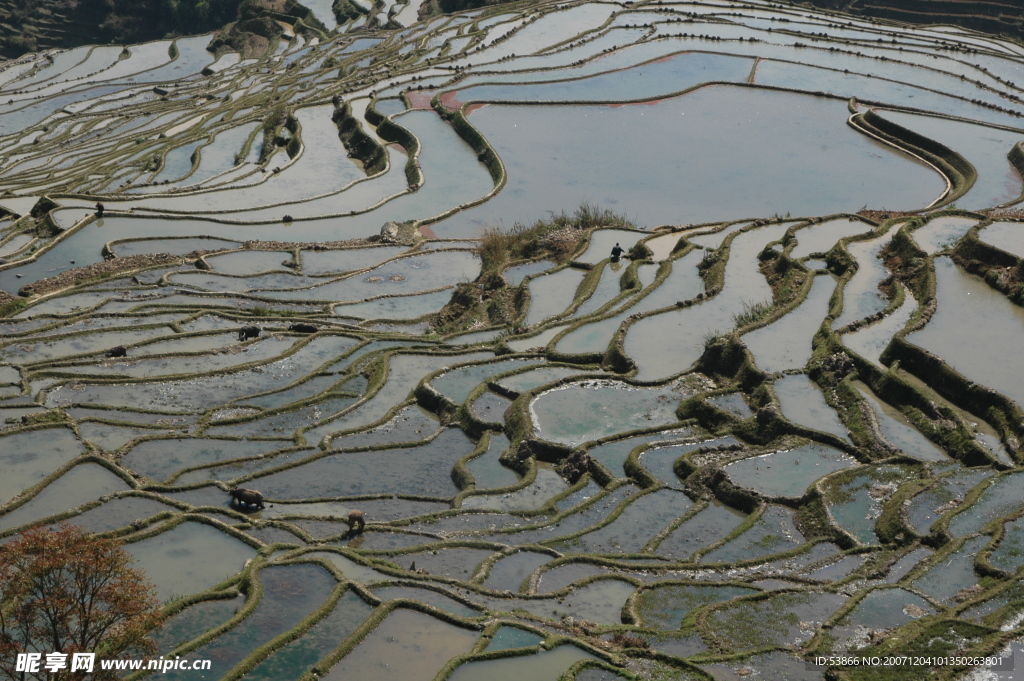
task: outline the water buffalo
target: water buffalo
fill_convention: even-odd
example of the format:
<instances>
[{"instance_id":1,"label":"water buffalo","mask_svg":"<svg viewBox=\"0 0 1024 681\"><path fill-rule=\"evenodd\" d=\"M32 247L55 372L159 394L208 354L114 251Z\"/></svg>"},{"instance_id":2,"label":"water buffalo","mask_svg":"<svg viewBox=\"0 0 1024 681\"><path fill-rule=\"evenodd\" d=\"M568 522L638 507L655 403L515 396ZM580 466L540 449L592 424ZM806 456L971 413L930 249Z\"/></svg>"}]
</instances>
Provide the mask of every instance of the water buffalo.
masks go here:
<instances>
[{"instance_id":1,"label":"water buffalo","mask_svg":"<svg viewBox=\"0 0 1024 681\"><path fill-rule=\"evenodd\" d=\"M362 532L365 526L365 520L363 512L359 510L352 510L349 514L347 522L349 526L349 534L354 535Z\"/></svg>"},{"instance_id":2,"label":"water buffalo","mask_svg":"<svg viewBox=\"0 0 1024 681\"><path fill-rule=\"evenodd\" d=\"M296 323L289 326L289 331L308 334L310 333L314 333L317 331L317 327L311 324L303 323Z\"/></svg>"},{"instance_id":3,"label":"water buffalo","mask_svg":"<svg viewBox=\"0 0 1024 681\"><path fill-rule=\"evenodd\" d=\"M125 346L117 346L107 351L106 357L110 358L127 357L127 350Z\"/></svg>"},{"instance_id":4,"label":"water buffalo","mask_svg":"<svg viewBox=\"0 0 1024 681\"><path fill-rule=\"evenodd\" d=\"M263 503L264 499L263 495L259 491L242 488L235 488L228 491L229 495L233 498L233 502L237 502L238 504L246 507L255 506L259 509L265 508Z\"/></svg>"},{"instance_id":5,"label":"water buffalo","mask_svg":"<svg viewBox=\"0 0 1024 681\"><path fill-rule=\"evenodd\" d=\"M246 326L240 328L238 332L238 340L241 341L259 337L261 333L261 329L256 326Z\"/></svg>"}]
</instances>

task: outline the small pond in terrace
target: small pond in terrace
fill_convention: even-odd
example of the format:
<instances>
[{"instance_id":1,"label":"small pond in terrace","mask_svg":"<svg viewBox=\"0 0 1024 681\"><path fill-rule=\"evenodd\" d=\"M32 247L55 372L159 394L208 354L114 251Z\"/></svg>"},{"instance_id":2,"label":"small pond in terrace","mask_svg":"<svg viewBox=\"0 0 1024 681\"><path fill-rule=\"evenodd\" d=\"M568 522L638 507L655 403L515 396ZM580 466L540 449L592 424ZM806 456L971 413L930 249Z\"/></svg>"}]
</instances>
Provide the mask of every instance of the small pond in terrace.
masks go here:
<instances>
[{"instance_id":1,"label":"small pond in terrace","mask_svg":"<svg viewBox=\"0 0 1024 681\"><path fill-rule=\"evenodd\" d=\"M94 463L84 463L74 467L49 484L25 503L0 517L0 530L6 530L25 525L99 499L104 496L129 489L128 484L106 468Z\"/></svg>"},{"instance_id":2,"label":"small pond in terrace","mask_svg":"<svg viewBox=\"0 0 1024 681\"><path fill-rule=\"evenodd\" d=\"M529 631L510 626L502 626L493 635L490 642L485 650L488 651L535 646L543 641L543 637Z\"/></svg>"},{"instance_id":3,"label":"small pond in terrace","mask_svg":"<svg viewBox=\"0 0 1024 681\"><path fill-rule=\"evenodd\" d=\"M528 285L530 293L530 306L526 320L527 326L533 326L547 318L563 311L574 301L577 288L584 278L585 271L572 268L566 268L553 273L538 276L530 280Z\"/></svg>"},{"instance_id":4,"label":"small pond in terrace","mask_svg":"<svg viewBox=\"0 0 1024 681\"><path fill-rule=\"evenodd\" d=\"M665 629L677 629L687 615L703 606L757 593L757 589L747 587L729 586L678 585L655 586L643 592L637 606L641 619L645 625Z\"/></svg>"},{"instance_id":5,"label":"small pond in terrace","mask_svg":"<svg viewBox=\"0 0 1024 681\"><path fill-rule=\"evenodd\" d=\"M47 428L47 429L24 431L0 438L0 463L3 467L4 474L0 479L0 502L5 503L22 491L40 482L47 476L85 451L83 443L77 440L73 431L66 428Z\"/></svg>"},{"instance_id":6,"label":"small pond in terrace","mask_svg":"<svg viewBox=\"0 0 1024 681\"><path fill-rule=\"evenodd\" d=\"M247 560L255 556L256 549L208 524L188 521L154 536L124 546L136 559L135 567L144 570L148 577L156 584L159 597L165 601L205 590L236 574Z\"/></svg>"},{"instance_id":7,"label":"small pond in terrace","mask_svg":"<svg viewBox=\"0 0 1024 681\"><path fill-rule=\"evenodd\" d=\"M430 681L449 659L457 655L468 653L479 637L479 632L452 625L420 612L404 609L396 609L333 668L322 676L326 681L338 681L355 678L370 678L400 681Z\"/></svg>"},{"instance_id":8,"label":"small pond in terrace","mask_svg":"<svg viewBox=\"0 0 1024 681\"><path fill-rule=\"evenodd\" d=\"M908 335L907 340L936 354L969 379L999 391L1020 404L1024 404L1024 365L1016 360L1016 352L1004 339L1015 337L1024 327L1024 310L1013 304L997 291L989 287L984 281L961 270L947 257L935 259L937 311L925 328Z\"/></svg>"},{"instance_id":9,"label":"small pond in terrace","mask_svg":"<svg viewBox=\"0 0 1024 681\"><path fill-rule=\"evenodd\" d=\"M782 409L783 416L795 423L812 429L830 433L842 439L849 440L846 429L835 411L825 400L820 388L805 374L787 375L776 382L773 387Z\"/></svg>"},{"instance_id":10,"label":"small pond in terrace","mask_svg":"<svg viewBox=\"0 0 1024 681\"><path fill-rule=\"evenodd\" d=\"M878 365L881 364L881 355L890 342L893 336L904 328L919 306L911 291L901 285L904 296L903 303L880 321L869 324L842 336L842 341L845 346Z\"/></svg>"},{"instance_id":11,"label":"small pond in terrace","mask_svg":"<svg viewBox=\"0 0 1024 681\"><path fill-rule=\"evenodd\" d=\"M808 295L797 308L770 324L755 330L743 336L743 341L754 355L758 367L767 372L801 369L810 360L812 352L812 339L828 313L831 296L835 290L836 282L830 275L815 277Z\"/></svg>"},{"instance_id":12,"label":"small pond in terrace","mask_svg":"<svg viewBox=\"0 0 1024 681\"><path fill-rule=\"evenodd\" d=\"M556 442L575 445L594 440L622 431L668 425L677 421L674 410L685 396L671 388L638 388L616 381L587 381L567 385L540 394L531 405L531 415L540 437Z\"/></svg>"},{"instance_id":13,"label":"small pond in terrace","mask_svg":"<svg viewBox=\"0 0 1024 681\"><path fill-rule=\"evenodd\" d=\"M229 669L243 660L247 651L264 645L296 625L325 602L337 583L331 574L321 566L309 565L268 566L260 570L257 578L262 588L262 598L252 613L233 628L196 650L196 654L214 660L225 669ZM186 679L193 674L192 670L170 670L167 677L175 679Z\"/></svg>"},{"instance_id":14,"label":"small pond in terrace","mask_svg":"<svg viewBox=\"0 0 1024 681\"><path fill-rule=\"evenodd\" d=\"M1018 222L1003 222L997 221L987 226L979 232L979 239L984 242L1015 255L1019 257L1024 256L1024 223Z\"/></svg>"},{"instance_id":15,"label":"small pond in terrace","mask_svg":"<svg viewBox=\"0 0 1024 681\"><path fill-rule=\"evenodd\" d=\"M967 233L970 228L977 224L977 220L970 218L951 216L933 218L924 226L914 230L911 234L915 242L928 254L933 254L938 251L948 249Z\"/></svg>"},{"instance_id":16,"label":"small pond in terrace","mask_svg":"<svg viewBox=\"0 0 1024 681\"><path fill-rule=\"evenodd\" d=\"M474 444L457 429L448 429L429 443L416 447L335 454L277 473L258 478L261 491L270 498L293 499L312 499L329 495L354 496L385 493L394 494L400 493L443 498L454 496L457 490L451 478L451 469L457 461L474 450Z\"/></svg>"},{"instance_id":17,"label":"small pond in terrace","mask_svg":"<svg viewBox=\"0 0 1024 681\"><path fill-rule=\"evenodd\" d=\"M800 498L814 481L829 473L856 465L856 460L840 451L818 444L809 444L789 450L756 456L727 465L724 470L734 484L768 496L777 497Z\"/></svg>"},{"instance_id":18,"label":"small pond in terrace","mask_svg":"<svg viewBox=\"0 0 1024 681\"><path fill-rule=\"evenodd\" d=\"M797 244L790 252L790 257L796 259L804 258L814 253L824 253L828 251L842 239L871 231L873 226L861 221L851 218L843 218L824 222L801 229L795 232Z\"/></svg>"},{"instance_id":19,"label":"small pond in terrace","mask_svg":"<svg viewBox=\"0 0 1024 681\"><path fill-rule=\"evenodd\" d=\"M844 292L843 311L831 326L836 329L885 309L889 302L878 289L878 284L889 275L880 257L880 253L888 244L897 227L891 227L888 233L868 240L848 243L846 249L858 264L858 269L845 285Z\"/></svg>"}]
</instances>

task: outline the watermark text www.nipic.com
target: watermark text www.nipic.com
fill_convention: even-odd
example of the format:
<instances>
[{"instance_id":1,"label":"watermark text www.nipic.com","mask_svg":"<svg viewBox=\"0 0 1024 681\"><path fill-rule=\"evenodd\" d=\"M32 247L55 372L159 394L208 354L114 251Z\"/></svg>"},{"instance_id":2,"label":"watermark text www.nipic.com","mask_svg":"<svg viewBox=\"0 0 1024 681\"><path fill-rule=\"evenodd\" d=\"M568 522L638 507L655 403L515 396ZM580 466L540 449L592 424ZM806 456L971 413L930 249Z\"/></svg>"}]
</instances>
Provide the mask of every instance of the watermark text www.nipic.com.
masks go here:
<instances>
[{"instance_id":1,"label":"watermark text www.nipic.com","mask_svg":"<svg viewBox=\"0 0 1024 681\"><path fill-rule=\"evenodd\" d=\"M148 670L166 672L172 670L190 670L203 671L211 669L211 660L189 660L178 657L172 659L161 657L157 659L101 659L97 661L95 653L74 653L70 655L62 653L19 653L16 662L16 671L30 673L38 673L42 671L53 673L64 671L92 673L97 666L103 670L114 670L131 671Z\"/></svg>"}]
</instances>

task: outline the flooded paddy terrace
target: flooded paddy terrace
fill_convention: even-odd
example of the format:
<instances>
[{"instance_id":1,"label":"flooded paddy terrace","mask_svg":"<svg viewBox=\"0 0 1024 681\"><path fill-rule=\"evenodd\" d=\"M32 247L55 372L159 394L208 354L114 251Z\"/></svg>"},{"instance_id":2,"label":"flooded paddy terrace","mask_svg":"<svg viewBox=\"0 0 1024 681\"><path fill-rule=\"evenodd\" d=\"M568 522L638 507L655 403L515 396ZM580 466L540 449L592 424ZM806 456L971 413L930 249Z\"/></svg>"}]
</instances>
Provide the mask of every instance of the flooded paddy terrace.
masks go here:
<instances>
[{"instance_id":1,"label":"flooded paddy terrace","mask_svg":"<svg viewBox=\"0 0 1024 681\"><path fill-rule=\"evenodd\" d=\"M163 598L169 619L156 634L162 654L215 658L217 678L576 679L826 677L803 660L830 653L992 654L1021 645L1023 395L1016 343L1024 337L1024 223L1020 218L1024 131L1020 48L987 36L875 23L798 8L726 2L643 5L585 2L492 8L416 21L418 3L382 3L342 17L320 0L308 4L324 28L277 43L260 59L214 58L204 36L135 46L86 48L0 66L0 493L0 540L29 526L67 521L122 538ZM558 223L525 251L497 259L484 231L544 219ZM265 509L232 506L226 491L235 485L261 490ZM367 514L366 532L352 536L345 521L353 508ZM593 201L617 216L576 209ZM609 262L615 242L629 257Z\"/></svg>"}]
</instances>

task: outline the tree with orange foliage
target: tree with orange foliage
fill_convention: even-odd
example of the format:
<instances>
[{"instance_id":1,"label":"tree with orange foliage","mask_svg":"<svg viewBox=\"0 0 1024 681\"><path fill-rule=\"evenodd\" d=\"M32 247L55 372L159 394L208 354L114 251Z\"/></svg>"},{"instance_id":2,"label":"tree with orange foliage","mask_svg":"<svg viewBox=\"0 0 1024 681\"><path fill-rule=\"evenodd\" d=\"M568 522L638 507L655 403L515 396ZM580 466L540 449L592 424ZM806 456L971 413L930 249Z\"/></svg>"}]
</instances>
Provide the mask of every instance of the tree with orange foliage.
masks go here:
<instances>
[{"instance_id":1,"label":"tree with orange foliage","mask_svg":"<svg viewBox=\"0 0 1024 681\"><path fill-rule=\"evenodd\" d=\"M155 588L140 571L129 567L135 559L114 539L97 537L77 527L62 523L58 529L33 528L0 548L0 675L12 679L67 680L85 678L81 671L72 672L70 663L61 671L49 672L40 665L36 673L15 669L18 653L41 653L44 664L49 653L63 653L71 661L73 653L97 653L97 660L90 680L118 679L116 672L101 670L99 658L143 655L155 650L155 644L147 634L163 620Z\"/></svg>"}]
</instances>

